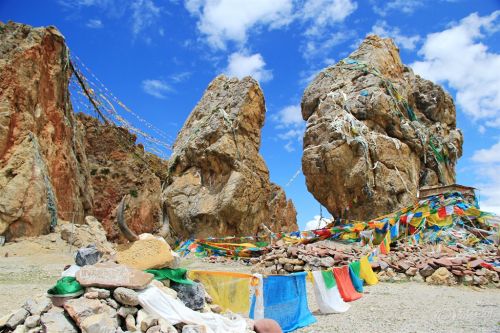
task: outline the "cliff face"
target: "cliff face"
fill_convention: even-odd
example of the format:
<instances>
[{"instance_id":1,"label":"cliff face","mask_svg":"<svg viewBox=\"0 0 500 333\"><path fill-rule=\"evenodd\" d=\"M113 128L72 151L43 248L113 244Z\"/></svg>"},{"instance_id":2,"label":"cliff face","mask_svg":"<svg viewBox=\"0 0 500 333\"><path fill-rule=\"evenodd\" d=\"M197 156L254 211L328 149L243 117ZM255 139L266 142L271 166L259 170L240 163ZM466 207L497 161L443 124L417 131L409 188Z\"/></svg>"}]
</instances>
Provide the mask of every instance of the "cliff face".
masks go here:
<instances>
[{"instance_id":1,"label":"cliff face","mask_svg":"<svg viewBox=\"0 0 500 333\"><path fill-rule=\"evenodd\" d=\"M161 185L161 169L167 169L166 162L162 163L160 159L144 151L142 146L136 144L136 137L123 128L112 125L106 125L100 122L96 118L83 114L78 114L77 119L84 133L85 149L89 165L91 185L94 191L93 202L93 214L103 225L109 240L117 240L120 236L116 221L116 209L123 196L128 195L127 208L125 212L125 217L129 226L137 235L145 232L152 233L160 228L162 214L160 205ZM154 171L158 169L158 176Z\"/></svg>"},{"instance_id":2,"label":"cliff face","mask_svg":"<svg viewBox=\"0 0 500 333\"><path fill-rule=\"evenodd\" d=\"M109 239L117 239L119 235L115 226L115 213L117 205L123 196L128 194L126 217L131 229L137 233L154 232L159 228L162 220L160 203L162 168L166 170L166 162L144 151L143 147L135 143L136 138L126 130L112 125L105 125L90 116L74 114L69 96L68 85L71 74L67 48L63 37L54 27L36 28L16 23L0 24L0 234L10 239L22 236L34 236L50 232L50 225L61 219L82 224L86 215L94 215L102 222ZM158 170L157 174L150 169Z\"/></svg>"},{"instance_id":3,"label":"cliff face","mask_svg":"<svg viewBox=\"0 0 500 333\"><path fill-rule=\"evenodd\" d=\"M219 76L210 83L203 97L194 109L181 130L173 147L173 153L169 162L169 183L163 193L171 229L178 235L185 237L197 237L256 234L262 222L274 231L297 230L295 209L291 201L287 200L283 190L270 182L268 169L259 152L262 128L265 115L265 104L263 94L257 82L249 77L240 80Z\"/></svg>"},{"instance_id":4,"label":"cliff face","mask_svg":"<svg viewBox=\"0 0 500 333\"><path fill-rule=\"evenodd\" d=\"M449 184L455 182L455 163L462 153L463 136L456 126L456 115L452 98L439 86L414 74L411 69L402 64L397 48L391 39L382 39L376 36L368 36L356 51L339 63L320 72L304 93L302 101L302 115L307 124L303 145L304 149L302 164L308 190L336 217L366 220L395 210L414 202L419 187L426 185Z\"/></svg>"},{"instance_id":5,"label":"cliff face","mask_svg":"<svg viewBox=\"0 0 500 333\"><path fill-rule=\"evenodd\" d=\"M9 23L0 25L0 234L6 235L8 239L23 235L30 236L48 232L50 224L56 221L57 217L82 223L84 216L92 211L92 190L89 184L89 173L81 133L76 125L67 87L71 73L68 64L68 52L61 34L54 28L34 28L21 24Z\"/></svg>"}]
</instances>

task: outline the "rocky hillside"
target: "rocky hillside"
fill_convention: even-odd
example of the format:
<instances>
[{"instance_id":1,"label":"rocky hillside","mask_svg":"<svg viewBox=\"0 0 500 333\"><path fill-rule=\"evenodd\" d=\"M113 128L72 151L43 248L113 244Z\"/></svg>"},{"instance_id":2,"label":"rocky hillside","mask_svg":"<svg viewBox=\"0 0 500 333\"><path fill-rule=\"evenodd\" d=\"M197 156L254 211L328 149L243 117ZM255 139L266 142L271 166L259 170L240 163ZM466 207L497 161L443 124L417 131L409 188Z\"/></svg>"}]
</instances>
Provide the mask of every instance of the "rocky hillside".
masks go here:
<instances>
[{"instance_id":1,"label":"rocky hillside","mask_svg":"<svg viewBox=\"0 0 500 333\"><path fill-rule=\"evenodd\" d=\"M69 79L72 74L64 38L54 27L36 28L11 22L0 26L0 235L5 235L7 240L21 236L34 236L47 233L58 219L82 223L86 215L95 215L102 221L110 239L116 239L118 235L114 227L116 207L123 196L128 194L127 215L130 226L135 233L152 232L158 229L161 223L161 160L145 152L142 146L135 144L136 138L125 130L111 125L103 125L97 119L84 115L76 116L72 109L68 87ZM152 164L158 172L151 171L145 164Z\"/></svg>"},{"instance_id":2,"label":"rocky hillside","mask_svg":"<svg viewBox=\"0 0 500 333\"><path fill-rule=\"evenodd\" d=\"M8 240L22 236L35 236L49 232L59 219L83 223L85 216L92 215L99 219L107 232L108 239L115 240L120 236L115 224L117 206L123 196L127 195L125 218L134 233L154 232L163 226L162 233L181 237L204 236L247 235L258 231L262 222L273 231L297 229L295 208L279 186L270 183L268 169L259 153L261 129L263 125L265 110L263 94L257 83L250 78L240 81L219 77L209 87L203 98L188 119L175 144L172 159L169 163L145 151L143 146L136 143L136 137L123 128L102 123L89 115L75 115L71 105L68 83L72 74L68 50L63 37L54 27L40 28L10 22L0 25L0 233Z\"/></svg>"},{"instance_id":3,"label":"rocky hillside","mask_svg":"<svg viewBox=\"0 0 500 333\"><path fill-rule=\"evenodd\" d=\"M270 182L268 169L259 151L261 140L261 129L264 123L265 113L265 103L263 94L257 82L249 77L240 80L219 76L210 83L201 100L196 106L182 128L173 147L173 153L169 162L170 177L168 185L163 193L170 223L175 233L184 237L196 236L251 235L258 232L262 223L274 231L298 230L295 209L291 201L287 200L283 190L278 186Z\"/></svg>"},{"instance_id":4,"label":"rocky hillside","mask_svg":"<svg viewBox=\"0 0 500 333\"><path fill-rule=\"evenodd\" d=\"M120 236L116 221L116 208L123 196L128 195L127 208L125 212L125 217L128 225L137 234L155 231L161 227L162 216L160 196L161 192L161 179L165 177L161 170L167 170L167 163L154 155L147 153L142 145L137 145L135 136L123 128L112 125L106 125L95 118L84 114L78 114L77 119L84 135L85 151L87 156L90 172L90 181L94 191L93 200L93 215L102 222L109 239L115 240Z\"/></svg>"},{"instance_id":5,"label":"rocky hillside","mask_svg":"<svg viewBox=\"0 0 500 333\"><path fill-rule=\"evenodd\" d=\"M339 63L320 72L304 93L301 106L303 119L308 122L304 138L302 165L308 189L329 211L335 217L367 220L411 204L415 199L418 188L425 185L449 184L455 182L455 165L462 152L463 137L456 125L455 107L452 98L439 86L414 74L412 70L401 62L398 49L392 40L369 35L356 51Z\"/></svg>"}]
</instances>

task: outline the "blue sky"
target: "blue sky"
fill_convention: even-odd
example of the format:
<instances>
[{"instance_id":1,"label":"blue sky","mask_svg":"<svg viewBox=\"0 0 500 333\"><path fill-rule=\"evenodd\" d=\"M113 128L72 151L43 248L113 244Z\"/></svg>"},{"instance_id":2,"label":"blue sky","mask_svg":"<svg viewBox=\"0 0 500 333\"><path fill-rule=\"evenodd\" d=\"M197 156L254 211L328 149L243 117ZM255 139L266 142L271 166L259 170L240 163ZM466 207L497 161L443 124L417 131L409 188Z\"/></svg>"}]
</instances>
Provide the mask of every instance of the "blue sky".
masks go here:
<instances>
[{"instance_id":1,"label":"blue sky","mask_svg":"<svg viewBox=\"0 0 500 333\"><path fill-rule=\"evenodd\" d=\"M442 84L456 101L458 125L464 132L464 153L457 167L457 182L479 187L482 207L500 214L500 1L420 0L357 1L353 0L182 0L48 0L44 1L0 0L0 21L12 20L36 26L55 25L64 35L70 48L116 96L144 119L168 134L171 142L210 81L220 73L236 76L250 75L259 80L266 99L267 111L266 122L263 130L261 151L269 167L272 181L284 186L288 196L292 198L297 208L299 225L303 228L319 211L319 205L307 191L302 174L289 181L300 168L303 122L300 116L300 98L307 84L319 70L342 59L355 49L365 35L372 32L394 38L400 48L403 61L424 77Z\"/></svg>"}]
</instances>

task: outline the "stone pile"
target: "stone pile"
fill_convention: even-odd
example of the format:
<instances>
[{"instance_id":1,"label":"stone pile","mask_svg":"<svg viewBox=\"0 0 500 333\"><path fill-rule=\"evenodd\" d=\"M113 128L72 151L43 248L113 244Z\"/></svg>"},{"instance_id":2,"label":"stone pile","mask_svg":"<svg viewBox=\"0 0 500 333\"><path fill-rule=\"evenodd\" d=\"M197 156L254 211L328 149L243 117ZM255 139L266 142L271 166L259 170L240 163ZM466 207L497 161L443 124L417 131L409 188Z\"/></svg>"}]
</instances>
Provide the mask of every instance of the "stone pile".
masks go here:
<instances>
[{"instance_id":1,"label":"stone pile","mask_svg":"<svg viewBox=\"0 0 500 333\"><path fill-rule=\"evenodd\" d=\"M427 245L404 245L396 243L388 255L378 254L379 262L372 262L372 267L381 281L396 282L405 280L424 281L430 284L453 285L459 283L482 286L490 284L500 287L500 267L491 264L499 261L499 257L494 246L485 246L482 250L472 254L457 246L448 246L442 245L438 248ZM358 260L367 253L357 245L349 246L329 241L323 241L312 244L284 246L278 242L274 247L270 247L268 253L259 258L249 260L254 265L251 271L265 274L287 274L295 272L324 269L346 265L353 261Z\"/></svg>"},{"instance_id":2,"label":"stone pile","mask_svg":"<svg viewBox=\"0 0 500 333\"><path fill-rule=\"evenodd\" d=\"M255 265L251 271L266 274L286 274L294 272L325 269L334 266L341 266L358 259L362 253L360 248L345 246L328 241L323 241L312 244L303 244L284 247L281 241L278 241L274 247L272 247L268 253L260 258L254 258L249 261Z\"/></svg>"},{"instance_id":3,"label":"stone pile","mask_svg":"<svg viewBox=\"0 0 500 333\"><path fill-rule=\"evenodd\" d=\"M430 284L445 285L453 285L459 283L483 286L492 283L500 288L500 278L499 280L500 267L495 267L492 263L499 260L494 246L486 247L474 254L469 253L464 251L464 249L456 246L441 246L441 250L438 252L435 247L427 245L396 245L393 251L386 255L379 255L380 262L372 264L374 270L381 270L378 274L380 280L385 281L397 281L408 279L419 281L425 281Z\"/></svg>"},{"instance_id":4,"label":"stone pile","mask_svg":"<svg viewBox=\"0 0 500 333\"><path fill-rule=\"evenodd\" d=\"M121 265L110 263L106 263L83 267L76 275L77 281L86 286L85 291L81 297L66 300L61 307L54 305L49 297L45 296L27 300L20 309L0 319L0 332L27 332L31 333L40 332L105 332L188 333L205 332L205 328L198 325L190 325L181 323L173 325L166 320L145 311L139 304L138 291L147 287L150 283L159 288L170 297L183 301L186 306L201 312L209 312L220 313L222 310L220 306L212 304L212 300L201 284L176 286L170 286L170 281L159 282L153 279L153 275Z\"/></svg>"}]
</instances>

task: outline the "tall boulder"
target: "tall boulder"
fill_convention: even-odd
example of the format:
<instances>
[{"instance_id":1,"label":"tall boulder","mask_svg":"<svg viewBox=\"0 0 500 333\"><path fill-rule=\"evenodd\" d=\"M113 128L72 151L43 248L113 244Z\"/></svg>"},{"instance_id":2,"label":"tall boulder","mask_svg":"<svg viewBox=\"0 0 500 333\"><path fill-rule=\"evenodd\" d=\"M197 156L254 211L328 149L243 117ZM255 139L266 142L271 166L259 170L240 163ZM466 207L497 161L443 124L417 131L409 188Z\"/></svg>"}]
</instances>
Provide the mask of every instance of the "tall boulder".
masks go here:
<instances>
[{"instance_id":1,"label":"tall boulder","mask_svg":"<svg viewBox=\"0 0 500 333\"><path fill-rule=\"evenodd\" d=\"M117 240L120 236L119 230L116 223L116 213L117 207L123 196L128 196L125 218L129 227L137 234L156 232L161 226L162 217L161 200L161 180L165 178L167 167L166 162L154 155L145 151L143 146L136 143L137 137L124 128L109 124L104 124L97 119L85 114L78 114L77 119L84 134L85 151L87 156L90 172L90 182L94 192L93 201L93 215L101 221L106 232L109 240Z\"/></svg>"},{"instance_id":2,"label":"tall boulder","mask_svg":"<svg viewBox=\"0 0 500 333\"><path fill-rule=\"evenodd\" d=\"M172 232L181 237L199 237L254 234L261 230L262 223L274 231L289 231L297 229L295 208L280 187L270 182L268 169L259 151L261 140L261 129L264 123L265 113L265 104L263 94L257 82L249 77L239 80L221 75L213 80L183 126L173 146L173 153L169 161L169 180L163 195Z\"/></svg>"},{"instance_id":3,"label":"tall boulder","mask_svg":"<svg viewBox=\"0 0 500 333\"><path fill-rule=\"evenodd\" d=\"M26 25L10 22L6 24L0 23L0 233L9 239L21 236L31 236L47 233L58 217L75 222L82 222L86 214L92 212L92 190L88 183L89 173L81 133L78 128L71 105L68 89L68 83L71 73L67 48L63 37L55 27L33 28Z\"/></svg>"},{"instance_id":4,"label":"tall boulder","mask_svg":"<svg viewBox=\"0 0 500 333\"><path fill-rule=\"evenodd\" d=\"M456 115L453 100L441 87L414 74L412 70L401 62L398 49L391 39L384 39L371 35L366 38L356 51L347 58L319 73L304 93L301 104L303 119L308 122L304 137L302 165L308 189L318 201L324 205L334 217L366 220L401 208L414 202L419 187L426 185L449 184L455 182L455 165L462 152L463 137L461 131L456 128Z\"/></svg>"}]
</instances>

